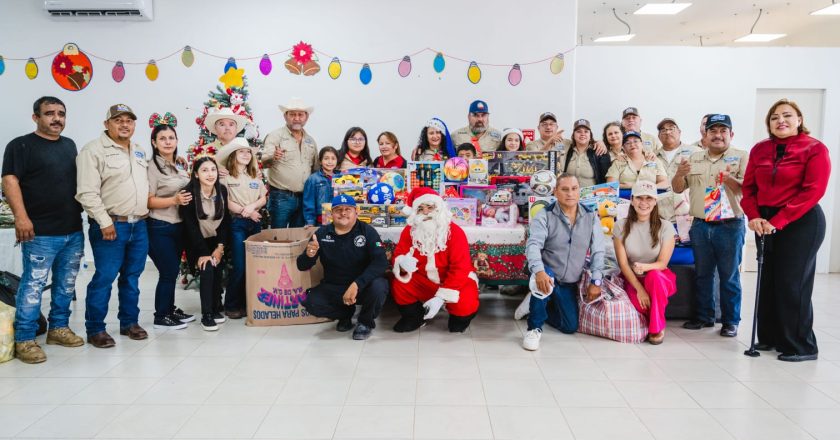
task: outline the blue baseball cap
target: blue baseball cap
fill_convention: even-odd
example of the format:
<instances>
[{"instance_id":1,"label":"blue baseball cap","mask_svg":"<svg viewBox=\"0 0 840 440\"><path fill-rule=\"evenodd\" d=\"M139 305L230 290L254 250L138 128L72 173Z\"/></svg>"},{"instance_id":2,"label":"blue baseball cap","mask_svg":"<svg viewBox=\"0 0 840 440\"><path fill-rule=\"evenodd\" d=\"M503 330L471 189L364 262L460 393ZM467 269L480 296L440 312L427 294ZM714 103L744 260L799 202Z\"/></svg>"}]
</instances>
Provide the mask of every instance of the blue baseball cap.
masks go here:
<instances>
[{"instance_id":1,"label":"blue baseball cap","mask_svg":"<svg viewBox=\"0 0 840 440\"><path fill-rule=\"evenodd\" d=\"M628 131L624 133L622 140L622 144L627 142L628 138L633 137L635 137L641 140L642 140L642 137L640 133L635 131Z\"/></svg>"},{"instance_id":2,"label":"blue baseball cap","mask_svg":"<svg viewBox=\"0 0 840 440\"><path fill-rule=\"evenodd\" d=\"M331 209L341 206L347 206L356 207L356 203L354 199L348 195L344 194L340 194L336 196L332 199Z\"/></svg>"},{"instance_id":3,"label":"blue baseball cap","mask_svg":"<svg viewBox=\"0 0 840 440\"><path fill-rule=\"evenodd\" d=\"M732 129L732 124L731 119L729 115L721 114L712 114L708 116L705 127L706 131L707 130L716 125L722 125Z\"/></svg>"},{"instance_id":4,"label":"blue baseball cap","mask_svg":"<svg viewBox=\"0 0 840 440\"><path fill-rule=\"evenodd\" d=\"M469 113L489 113L489 108L486 102L479 100L474 100L470 105L469 109Z\"/></svg>"}]
</instances>

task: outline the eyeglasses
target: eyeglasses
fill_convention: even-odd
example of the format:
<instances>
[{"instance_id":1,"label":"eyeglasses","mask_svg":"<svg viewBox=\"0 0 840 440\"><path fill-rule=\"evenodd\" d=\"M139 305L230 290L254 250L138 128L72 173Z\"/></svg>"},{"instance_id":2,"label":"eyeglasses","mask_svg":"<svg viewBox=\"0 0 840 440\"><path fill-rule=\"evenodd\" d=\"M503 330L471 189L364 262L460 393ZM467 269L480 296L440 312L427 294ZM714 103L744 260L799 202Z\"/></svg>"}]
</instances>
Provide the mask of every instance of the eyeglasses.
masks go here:
<instances>
[{"instance_id":1,"label":"eyeglasses","mask_svg":"<svg viewBox=\"0 0 840 440\"><path fill-rule=\"evenodd\" d=\"M679 129L675 127L666 127L661 129L658 131L663 133L667 132L675 132Z\"/></svg>"},{"instance_id":2,"label":"eyeglasses","mask_svg":"<svg viewBox=\"0 0 840 440\"><path fill-rule=\"evenodd\" d=\"M360 143L365 142L365 139L363 138L350 138L349 137L348 142Z\"/></svg>"},{"instance_id":3,"label":"eyeglasses","mask_svg":"<svg viewBox=\"0 0 840 440\"><path fill-rule=\"evenodd\" d=\"M539 127L553 127L557 126L557 123L555 122L546 122L548 121L539 123Z\"/></svg>"}]
</instances>

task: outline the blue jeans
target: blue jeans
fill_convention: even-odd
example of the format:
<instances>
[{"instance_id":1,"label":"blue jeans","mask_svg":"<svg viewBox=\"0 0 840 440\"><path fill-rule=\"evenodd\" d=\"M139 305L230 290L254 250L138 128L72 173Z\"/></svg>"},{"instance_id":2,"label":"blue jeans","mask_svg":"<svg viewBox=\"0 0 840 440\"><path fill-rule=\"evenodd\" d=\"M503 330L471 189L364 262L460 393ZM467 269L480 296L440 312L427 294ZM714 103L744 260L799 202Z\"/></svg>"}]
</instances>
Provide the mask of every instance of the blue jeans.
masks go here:
<instances>
[{"instance_id":1,"label":"blue jeans","mask_svg":"<svg viewBox=\"0 0 840 440\"><path fill-rule=\"evenodd\" d=\"M134 223L114 222L117 236L112 242L104 240L99 226L94 220L90 220L89 237L94 257L95 273L87 287L86 308L86 329L89 337L105 330L106 326L104 321L107 315L112 286L118 275L118 293L119 305L118 318L121 330L138 322L139 278L144 269L149 246L148 236L146 223L142 221Z\"/></svg>"},{"instance_id":2,"label":"blue jeans","mask_svg":"<svg viewBox=\"0 0 840 440\"><path fill-rule=\"evenodd\" d=\"M159 277L155 292L155 318L163 318L169 315L175 308L174 300L176 284L180 269L183 244L182 223L173 223L151 218L147 221L147 229L149 244L149 255L159 273Z\"/></svg>"},{"instance_id":3,"label":"blue jeans","mask_svg":"<svg viewBox=\"0 0 840 440\"><path fill-rule=\"evenodd\" d=\"M528 331L537 328L542 329L543 323L548 322L548 324L566 334L573 334L578 330L579 314L577 296L577 285L573 284L565 284L555 281L555 286L552 294L543 299L538 298L532 295L530 301L530 309L528 317Z\"/></svg>"},{"instance_id":4,"label":"blue jeans","mask_svg":"<svg viewBox=\"0 0 840 440\"><path fill-rule=\"evenodd\" d=\"M34 340L41 309L41 298L50 270L52 270L51 305L49 316L49 329L68 327L70 313L70 305L74 295L76 279L84 249L84 234L80 231L68 235L52 236L44 236L36 235L32 241L22 242L23 271L16 295L15 342Z\"/></svg>"},{"instance_id":5,"label":"blue jeans","mask_svg":"<svg viewBox=\"0 0 840 440\"><path fill-rule=\"evenodd\" d=\"M229 275L227 289L225 294L224 309L232 311L245 309L245 246L244 242L248 237L261 231L261 227L260 223L246 218L237 217L232 219L231 226L232 270Z\"/></svg>"},{"instance_id":6,"label":"blue jeans","mask_svg":"<svg viewBox=\"0 0 840 440\"><path fill-rule=\"evenodd\" d=\"M723 324L739 324L742 291L739 272L745 235L745 224L743 218L719 223L708 223L697 218L693 221L690 231L690 237L694 252L697 285L696 308L696 319L705 322L715 322L714 278L716 270L719 275L721 319Z\"/></svg>"},{"instance_id":7,"label":"blue jeans","mask_svg":"<svg viewBox=\"0 0 840 440\"><path fill-rule=\"evenodd\" d=\"M302 194L294 194L287 191L283 191L272 188L269 193L268 210L271 217L271 228L300 227L304 226L302 206Z\"/></svg>"}]
</instances>

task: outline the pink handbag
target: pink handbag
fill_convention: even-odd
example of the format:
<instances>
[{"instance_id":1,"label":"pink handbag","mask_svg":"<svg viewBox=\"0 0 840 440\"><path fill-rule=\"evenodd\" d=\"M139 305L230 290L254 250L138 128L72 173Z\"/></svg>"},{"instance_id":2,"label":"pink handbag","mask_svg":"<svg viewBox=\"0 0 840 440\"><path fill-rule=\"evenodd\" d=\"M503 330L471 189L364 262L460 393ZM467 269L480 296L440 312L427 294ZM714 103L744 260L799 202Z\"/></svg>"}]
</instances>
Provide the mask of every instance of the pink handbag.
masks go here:
<instances>
[{"instance_id":1,"label":"pink handbag","mask_svg":"<svg viewBox=\"0 0 840 440\"><path fill-rule=\"evenodd\" d=\"M629 299L623 287L623 279L620 274L605 276L601 288L601 295L589 303L585 301L587 288L590 283L589 273L585 272L583 277L579 284L579 325L578 332L626 343L641 343L647 338L648 328L647 319L637 311Z\"/></svg>"}]
</instances>

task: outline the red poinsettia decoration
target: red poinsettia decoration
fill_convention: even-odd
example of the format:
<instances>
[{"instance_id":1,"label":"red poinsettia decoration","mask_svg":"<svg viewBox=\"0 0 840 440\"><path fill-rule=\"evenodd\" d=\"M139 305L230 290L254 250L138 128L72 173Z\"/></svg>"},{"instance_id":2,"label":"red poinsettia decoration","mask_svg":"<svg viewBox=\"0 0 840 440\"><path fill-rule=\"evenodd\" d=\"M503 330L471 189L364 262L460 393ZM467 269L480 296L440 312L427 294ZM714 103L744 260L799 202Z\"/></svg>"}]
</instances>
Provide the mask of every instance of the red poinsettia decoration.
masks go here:
<instances>
[{"instance_id":1,"label":"red poinsettia decoration","mask_svg":"<svg viewBox=\"0 0 840 440\"><path fill-rule=\"evenodd\" d=\"M294 45L292 51L292 55L296 62L302 65L312 60L313 54L313 50L311 45L300 41L298 44Z\"/></svg>"},{"instance_id":2,"label":"red poinsettia decoration","mask_svg":"<svg viewBox=\"0 0 840 440\"><path fill-rule=\"evenodd\" d=\"M62 53L58 53L54 58L52 67L54 71L62 75L69 75L73 73L73 63L70 58Z\"/></svg>"}]
</instances>

